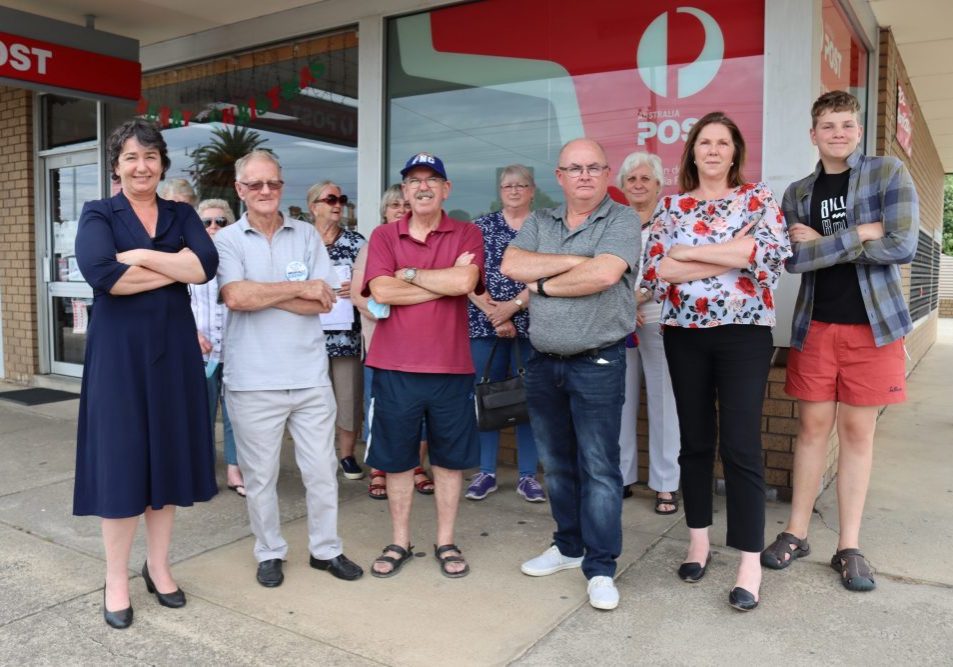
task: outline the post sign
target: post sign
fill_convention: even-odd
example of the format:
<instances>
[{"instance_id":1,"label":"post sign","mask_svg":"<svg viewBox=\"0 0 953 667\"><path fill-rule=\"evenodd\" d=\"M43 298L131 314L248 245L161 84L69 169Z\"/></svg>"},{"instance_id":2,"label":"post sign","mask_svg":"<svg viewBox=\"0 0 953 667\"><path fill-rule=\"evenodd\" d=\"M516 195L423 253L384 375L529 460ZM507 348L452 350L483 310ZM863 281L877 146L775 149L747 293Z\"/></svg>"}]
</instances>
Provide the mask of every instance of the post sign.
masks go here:
<instances>
[{"instance_id":1,"label":"post sign","mask_svg":"<svg viewBox=\"0 0 953 667\"><path fill-rule=\"evenodd\" d=\"M131 61L11 34L0 31L0 77L59 88L136 101L140 97L141 69L139 62Z\"/></svg>"},{"instance_id":2,"label":"post sign","mask_svg":"<svg viewBox=\"0 0 953 667\"><path fill-rule=\"evenodd\" d=\"M138 61L138 41L10 9L0 7L0 25L4 26L0 34L0 84L33 88L38 90L81 94L96 98L112 98L135 101L140 97L141 67Z\"/></svg>"},{"instance_id":3,"label":"post sign","mask_svg":"<svg viewBox=\"0 0 953 667\"><path fill-rule=\"evenodd\" d=\"M897 92L897 115L896 138L908 156L912 156L912 129L913 115L902 85L898 81Z\"/></svg>"}]
</instances>

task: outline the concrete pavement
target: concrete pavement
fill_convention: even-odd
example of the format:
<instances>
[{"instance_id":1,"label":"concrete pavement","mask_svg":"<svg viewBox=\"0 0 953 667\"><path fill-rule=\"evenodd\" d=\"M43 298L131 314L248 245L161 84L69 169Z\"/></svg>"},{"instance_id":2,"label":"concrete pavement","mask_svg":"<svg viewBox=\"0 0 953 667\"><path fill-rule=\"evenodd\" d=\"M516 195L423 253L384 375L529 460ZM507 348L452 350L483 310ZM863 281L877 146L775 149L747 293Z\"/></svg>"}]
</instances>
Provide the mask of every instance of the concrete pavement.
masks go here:
<instances>
[{"instance_id":1,"label":"concrete pavement","mask_svg":"<svg viewBox=\"0 0 953 667\"><path fill-rule=\"evenodd\" d=\"M584 579L577 569L538 579L520 575L518 563L546 548L552 528L548 505L530 505L514 494L515 471L501 470L501 490L478 503L462 501L457 538L474 571L460 581L441 577L433 555L434 498L416 495L413 522L417 556L396 578L343 582L308 567L304 495L288 444L279 485L285 535L290 545L284 586L268 590L257 585L245 507L238 496L225 490L210 502L178 511L173 551L174 573L190 602L181 611L160 607L136 574L144 557L141 529L130 563L135 624L125 632L108 629L101 617L103 565L98 519L70 516L77 400L26 408L0 400L0 664L301 665L407 665L433 662L462 665L625 665L658 663L696 665L735 662L790 664L951 664L953 657L953 389L953 320L940 320L938 342L909 378L909 402L888 408L879 424L873 477L865 515L864 550L876 570L878 589L868 595L845 592L828 563L837 541L836 495L832 486L819 499L811 533L812 555L783 572L765 571L760 609L743 615L726 606L737 556L724 546L724 501L717 498L713 564L703 583L691 587L674 576L688 538L683 518L655 516L649 494L624 502L624 551L619 564L620 608L603 613L588 607ZM387 504L366 497L366 483L341 478L340 528L347 555L367 568L389 539ZM783 528L788 505L768 503L768 538Z\"/></svg>"}]
</instances>

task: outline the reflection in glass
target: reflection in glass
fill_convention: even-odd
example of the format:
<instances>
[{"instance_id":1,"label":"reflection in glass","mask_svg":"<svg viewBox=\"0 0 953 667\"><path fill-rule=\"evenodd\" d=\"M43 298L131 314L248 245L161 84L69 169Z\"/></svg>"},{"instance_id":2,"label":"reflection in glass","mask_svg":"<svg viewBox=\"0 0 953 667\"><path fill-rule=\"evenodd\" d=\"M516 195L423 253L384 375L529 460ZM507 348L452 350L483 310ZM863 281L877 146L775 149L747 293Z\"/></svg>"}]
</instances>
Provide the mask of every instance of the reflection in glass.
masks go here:
<instances>
[{"instance_id":1,"label":"reflection in glass","mask_svg":"<svg viewBox=\"0 0 953 667\"><path fill-rule=\"evenodd\" d=\"M41 97L43 122L42 149L50 149L78 143L97 140L97 103L93 101L73 98L58 95L48 94Z\"/></svg>"},{"instance_id":2,"label":"reflection in glass","mask_svg":"<svg viewBox=\"0 0 953 667\"><path fill-rule=\"evenodd\" d=\"M53 251L53 275L55 281L84 282L75 260L74 244L79 218L84 202L99 199L98 180L98 168L96 164L83 165L57 168L49 170L50 216L52 227Z\"/></svg>"},{"instance_id":3,"label":"reflection in glass","mask_svg":"<svg viewBox=\"0 0 953 667\"><path fill-rule=\"evenodd\" d=\"M68 297L53 297L53 306L52 310L53 318L53 347L54 351L53 362L59 362L80 364L84 362L87 326L92 310L93 299Z\"/></svg>"}]
</instances>

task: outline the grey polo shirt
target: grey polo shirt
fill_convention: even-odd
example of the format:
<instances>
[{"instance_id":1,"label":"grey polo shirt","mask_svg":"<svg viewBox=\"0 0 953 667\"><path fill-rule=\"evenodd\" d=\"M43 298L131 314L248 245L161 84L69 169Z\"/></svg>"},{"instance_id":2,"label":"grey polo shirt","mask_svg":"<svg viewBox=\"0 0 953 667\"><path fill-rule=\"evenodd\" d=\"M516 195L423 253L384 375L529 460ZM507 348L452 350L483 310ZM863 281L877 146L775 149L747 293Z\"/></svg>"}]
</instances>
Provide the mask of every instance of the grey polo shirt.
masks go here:
<instances>
[{"instance_id":1,"label":"grey polo shirt","mask_svg":"<svg viewBox=\"0 0 953 667\"><path fill-rule=\"evenodd\" d=\"M229 357L224 369L224 381L227 388L234 391L298 389L330 385L324 333L318 315L300 315L271 307L255 312L230 311L225 334ZM305 278L302 268L306 268L306 279L323 279L335 288L340 286L321 238L310 224L286 217L270 241L243 217L220 231L213 238L220 257L217 277L220 288L232 282L245 280L266 283L287 281L290 277Z\"/></svg>"},{"instance_id":2,"label":"grey polo shirt","mask_svg":"<svg viewBox=\"0 0 953 667\"><path fill-rule=\"evenodd\" d=\"M565 254L592 257L602 254L616 255L626 262L628 269L618 282L605 291L579 297L543 297L533 294L530 303L530 341L538 351L557 354L574 354L590 349L603 347L619 340L634 331L636 317L635 280L639 263L641 240L638 217L631 208L614 202L608 195L579 227L571 232L565 224L566 206L535 211L527 219L511 245L527 251L554 254Z\"/></svg>"}]
</instances>

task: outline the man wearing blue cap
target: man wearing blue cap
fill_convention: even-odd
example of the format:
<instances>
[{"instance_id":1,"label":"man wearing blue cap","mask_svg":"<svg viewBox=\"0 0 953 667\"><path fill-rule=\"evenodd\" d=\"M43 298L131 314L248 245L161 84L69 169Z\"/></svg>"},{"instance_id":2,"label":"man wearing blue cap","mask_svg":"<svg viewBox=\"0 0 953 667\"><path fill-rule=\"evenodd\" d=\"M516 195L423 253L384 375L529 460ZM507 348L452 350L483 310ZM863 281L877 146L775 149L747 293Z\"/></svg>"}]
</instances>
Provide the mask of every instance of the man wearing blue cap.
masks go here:
<instances>
[{"instance_id":1,"label":"man wearing blue cap","mask_svg":"<svg viewBox=\"0 0 953 667\"><path fill-rule=\"evenodd\" d=\"M483 238L477 226L449 218L441 207L453 188L441 159L427 152L412 155L401 171L404 198L411 204L411 212L393 224L377 227L370 237L362 294L390 307L388 315L378 321L365 364L374 369L366 463L386 472L387 494L393 526L393 540L373 564L372 575L379 577L394 576L412 555L409 522L413 493L413 470L418 464L420 423L426 416L430 459L434 474L438 532L433 552L443 575L453 578L465 576L470 568L454 541L454 527L462 486L462 471L479 463L479 447L473 400L474 371L469 345L467 309L468 292L482 292Z\"/></svg>"}]
</instances>

